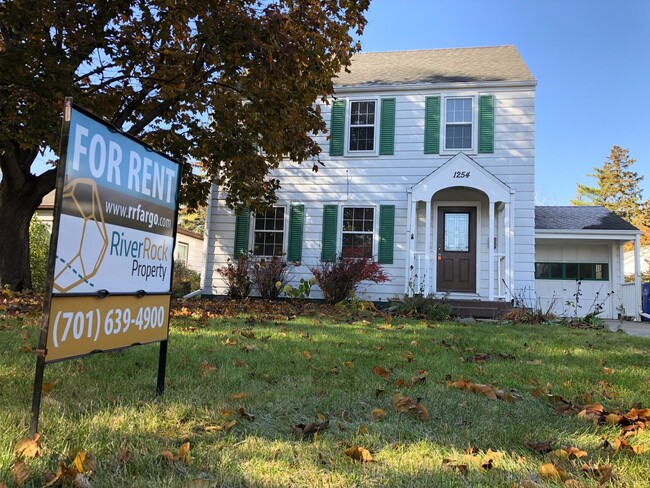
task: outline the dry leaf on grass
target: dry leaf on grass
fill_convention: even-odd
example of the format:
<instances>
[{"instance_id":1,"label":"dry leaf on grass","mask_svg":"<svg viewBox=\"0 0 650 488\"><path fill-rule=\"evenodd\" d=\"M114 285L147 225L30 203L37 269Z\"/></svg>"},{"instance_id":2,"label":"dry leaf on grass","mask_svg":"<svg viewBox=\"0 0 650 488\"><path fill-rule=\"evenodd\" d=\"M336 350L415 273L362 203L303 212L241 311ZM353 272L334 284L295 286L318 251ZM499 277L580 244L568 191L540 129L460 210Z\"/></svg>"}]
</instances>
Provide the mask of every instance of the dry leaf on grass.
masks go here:
<instances>
[{"instance_id":1,"label":"dry leaf on grass","mask_svg":"<svg viewBox=\"0 0 650 488\"><path fill-rule=\"evenodd\" d=\"M36 433L33 439L28 438L24 438L18 441L15 447L15 452L19 457L30 458L34 458L40 456L40 435Z\"/></svg>"},{"instance_id":2,"label":"dry leaf on grass","mask_svg":"<svg viewBox=\"0 0 650 488\"><path fill-rule=\"evenodd\" d=\"M230 395L230 399L233 400L237 400L245 398L249 396L249 394L245 392L241 392L237 393Z\"/></svg>"},{"instance_id":3,"label":"dry leaf on grass","mask_svg":"<svg viewBox=\"0 0 650 488\"><path fill-rule=\"evenodd\" d=\"M387 370L382 367L378 365L377 365L372 368L373 373L379 376L384 379L389 379L392 374L392 370Z\"/></svg>"},{"instance_id":4,"label":"dry leaf on grass","mask_svg":"<svg viewBox=\"0 0 650 488\"><path fill-rule=\"evenodd\" d=\"M168 461L173 462L179 461L188 464L190 460L190 442L185 442L180 446L178 450L177 455L175 455L170 451L163 451L160 456Z\"/></svg>"},{"instance_id":5,"label":"dry leaf on grass","mask_svg":"<svg viewBox=\"0 0 650 488\"><path fill-rule=\"evenodd\" d=\"M345 454L355 460L365 462L375 462L370 452L366 449L362 447L358 446L353 446L345 450Z\"/></svg>"},{"instance_id":6,"label":"dry leaf on grass","mask_svg":"<svg viewBox=\"0 0 650 488\"><path fill-rule=\"evenodd\" d=\"M16 460L12 469L12 477L14 481L17 486L22 487L32 474L32 471L25 465L24 461L20 460Z\"/></svg>"}]
</instances>

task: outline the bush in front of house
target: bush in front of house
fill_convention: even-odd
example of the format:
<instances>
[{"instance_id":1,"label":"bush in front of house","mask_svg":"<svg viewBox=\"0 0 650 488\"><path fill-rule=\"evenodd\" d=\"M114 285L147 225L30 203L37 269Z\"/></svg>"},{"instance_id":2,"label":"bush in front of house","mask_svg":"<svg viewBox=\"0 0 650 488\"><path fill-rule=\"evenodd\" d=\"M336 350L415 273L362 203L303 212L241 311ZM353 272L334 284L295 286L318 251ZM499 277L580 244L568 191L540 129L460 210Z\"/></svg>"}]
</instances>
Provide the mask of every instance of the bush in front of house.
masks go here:
<instances>
[{"instance_id":1,"label":"bush in front of house","mask_svg":"<svg viewBox=\"0 0 650 488\"><path fill-rule=\"evenodd\" d=\"M172 284L172 294L175 296L183 296L200 288L200 274L187 266L183 261L175 261L174 264Z\"/></svg>"},{"instance_id":2,"label":"bush in front of house","mask_svg":"<svg viewBox=\"0 0 650 488\"><path fill-rule=\"evenodd\" d=\"M239 299L245 298L249 296L253 286L251 275L251 261L248 254L242 254L233 261L229 259L226 265L217 269L218 272L228 287L226 293L230 298Z\"/></svg>"},{"instance_id":3,"label":"bush in front of house","mask_svg":"<svg viewBox=\"0 0 650 488\"><path fill-rule=\"evenodd\" d=\"M324 262L317 266L309 267L309 268L322 292L327 303L335 304L350 298L355 295L358 285L365 280L375 283L380 283L388 281L388 277L380 264L367 257L351 257L338 255L334 261Z\"/></svg>"},{"instance_id":4,"label":"bush in front of house","mask_svg":"<svg viewBox=\"0 0 650 488\"><path fill-rule=\"evenodd\" d=\"M38 217L34 216L31 221L29 230L30 236L30 264L32 279L32 289L36 292L44 292L46 283L50 240L50 227L41 221Z\"/></svg>"},{"instance_id":5,"label":"bush in front of house","mask_svg":"<svg viewBox=\"0 0 650 488\"><path fill-rule=\"evenodd\" d=\"M282 257L278 256L273 256L269 258L261 258L251 266L251 276L253 284L258 290L262 298L271 299L275 300L283 289L288 281L290 272L293 266Z\"/></svg>"}]
</instances>

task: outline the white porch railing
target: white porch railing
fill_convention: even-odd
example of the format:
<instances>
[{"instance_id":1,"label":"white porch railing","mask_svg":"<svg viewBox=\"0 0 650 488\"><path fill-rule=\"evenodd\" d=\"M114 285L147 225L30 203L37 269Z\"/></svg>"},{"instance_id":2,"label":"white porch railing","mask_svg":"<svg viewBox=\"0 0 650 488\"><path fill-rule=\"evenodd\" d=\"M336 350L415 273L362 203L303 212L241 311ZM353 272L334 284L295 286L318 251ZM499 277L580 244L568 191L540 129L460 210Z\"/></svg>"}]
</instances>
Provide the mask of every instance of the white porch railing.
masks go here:
<instances>
[{"instance_id":1,"label":"white porch railing","mask_svg":"<svg viewBox=\"0 0 650 488\"><path fill-rule=\"evenodd\" d=\"M636 291L635 282L629 283L623 283L621 286L621 303L623 307L622 313L626 316L636 316L637 312L635 308L637 303L636 296Z\"/></svg>"},{"instance_id":2,"label":"white porch railing","mask_svg":"<svg viewBox=\"0 0 650 488\"><path fill-rule=\"evenodd\" d=\"M422 252L413 252L414 261L409 276L407 295L418 294L424 294L426 289L434 291L433 274L432 269L427 269L426 253ZM505 253L494 253L495 260L496 276L497 283L496 288L495 299L505 299L508 295L508 291L505 283L507 282L506 275L506 258ZM432 266L435 265L433 256L430 262ZM427 288L427 280L429 285Z\"/></svg>"}]
</instances>

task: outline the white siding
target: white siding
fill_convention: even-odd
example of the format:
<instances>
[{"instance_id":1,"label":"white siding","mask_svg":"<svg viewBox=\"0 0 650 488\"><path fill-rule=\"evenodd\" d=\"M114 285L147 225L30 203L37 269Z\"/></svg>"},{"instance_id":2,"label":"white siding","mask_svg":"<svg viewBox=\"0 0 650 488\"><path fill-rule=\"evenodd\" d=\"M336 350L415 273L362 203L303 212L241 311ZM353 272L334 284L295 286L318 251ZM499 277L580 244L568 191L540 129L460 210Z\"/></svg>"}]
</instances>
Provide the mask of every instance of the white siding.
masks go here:
<instances>
[{"instance_id":1,"label":"white siding","mask_svg":"<svg viewBox=\"0 0 650 488\"><path fill-rule=\"evenodd\" d=\"M311 171L312 163L298 164L287 162L271 175L280 179L282 187L278 195L280 204L301 203L305 205L303 264L293 272L294 281L311 276L306 265L317 265L320 256L322 223L323 204L352 205L396 205L394 263L383 267L391 277L390 283L366 287L367 297L376 300L404 293L407 261L407 191L455 155L451 152L439 155L424 154L424 131L425 97L433 95L468 95L491 94L495 96L495 150L493 154L466 153L515 192L514 215L515 235L514 277L517 289L534 291L534 158L535 144L534 121L535 96L533 88L499 89L479 90L429 91L407 92L375 92L372 97L396 98L396 111L394 156L334 157L329 157L329 142L324 134L315 137L322 149L321 160L324 164L316 174ZM232 253L234 234L234 216L223 204L223 195L213 194L213 212L210 222L210 238L208 242L208 267L216 268L224 265ZM206 272L206 293L223 295L224 287L218 275ZM481 254L478 285L480 295L487 295L487 252ZM486 248L488 236L488 210L486 199L482 207L480 244ZM321 105L322 113L329 127L330 105ZM340 92L338 96L345 99L347 93ZM477 200L475 191L469 200ZM417 246L424 249L423 239ZM349 99L365 97L349 95Z\"/></svg>"}]
</instances>

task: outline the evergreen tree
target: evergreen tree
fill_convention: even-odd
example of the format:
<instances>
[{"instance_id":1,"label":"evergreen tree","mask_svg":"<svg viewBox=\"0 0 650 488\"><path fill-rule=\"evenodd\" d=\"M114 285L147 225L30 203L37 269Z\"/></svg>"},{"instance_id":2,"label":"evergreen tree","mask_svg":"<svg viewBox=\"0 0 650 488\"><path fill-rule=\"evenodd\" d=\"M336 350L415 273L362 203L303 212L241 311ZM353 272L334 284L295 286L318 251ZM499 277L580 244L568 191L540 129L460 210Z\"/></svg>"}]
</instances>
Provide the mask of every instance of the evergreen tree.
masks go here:
<instances>
[{"instance_id":1,"label":"evergreen tree","mask_svg":"<svg viewBox=\"0 0 650 488\"><path fill-rule=\"evenodd\" d=\"M644 178L630 168L637 161L629 156L629 151L618 146L613 146L609 156L601 168L594 168L595 173L587 175L596 178L597 185L593 186L577 183L577 197L570 202L574 205L599 205L613 211L642 231L641 241L644 246L650 244L650 199L643 202L642 197L642 191L639 184Z\"/></svg>"},{"instance_id":2,"label":"evergreen tree","mask_svg":"<svg viewBox=\"0 0 650 488\"><path fill-rule=\"evenodd\" d=\"M602 168L593 168L595 172L587 176L596 178L597 186L590 186L578 183L577 188L578 197L570 202L574 205L599 205L613 211L628 221L633 223L643 211L642 197L639 183L644 177L629 169L637 161L629 156L629 151L618 146L613 146L609 156Z\"/></svg>"}]
</instances>

